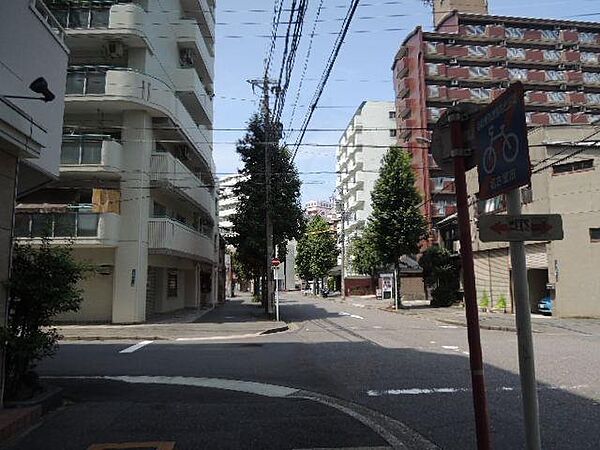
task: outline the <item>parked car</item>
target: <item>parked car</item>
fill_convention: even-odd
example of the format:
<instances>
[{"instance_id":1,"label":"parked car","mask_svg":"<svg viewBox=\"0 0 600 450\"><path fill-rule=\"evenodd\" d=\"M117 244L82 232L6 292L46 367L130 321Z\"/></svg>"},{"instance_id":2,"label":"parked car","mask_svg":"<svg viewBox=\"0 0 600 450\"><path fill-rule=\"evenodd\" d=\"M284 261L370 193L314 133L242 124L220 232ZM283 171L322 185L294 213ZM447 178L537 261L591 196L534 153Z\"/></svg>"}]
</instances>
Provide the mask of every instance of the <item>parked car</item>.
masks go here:
<instances>
[{"instance_id":1,"label":"parked car","mask_svg":"<svg viewBox=\"0 0 600 450\"><path fill-rule=\"evenodd\" d=\"M545 296L547 297L544 297L538 301L538 309L540 313L545 314L552 315L553 305L553 301L551 297L549 296Z\"/></svg>"}]
</instances>

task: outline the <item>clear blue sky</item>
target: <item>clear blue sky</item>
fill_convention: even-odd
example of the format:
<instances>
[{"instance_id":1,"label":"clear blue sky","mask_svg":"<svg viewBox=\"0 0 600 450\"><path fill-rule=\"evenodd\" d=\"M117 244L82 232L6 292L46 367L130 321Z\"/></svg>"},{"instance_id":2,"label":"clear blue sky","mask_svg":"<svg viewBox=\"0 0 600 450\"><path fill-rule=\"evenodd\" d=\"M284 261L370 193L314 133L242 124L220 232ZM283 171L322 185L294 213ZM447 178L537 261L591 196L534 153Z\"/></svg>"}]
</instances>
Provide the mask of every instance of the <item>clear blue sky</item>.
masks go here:
<instances>
[{"instance_id":1,"label":"clear blue sky","mask_svg":"<svg viewBox=\"0 0 600 450\"><path fill-rule=\"evenodd\" d=\"M326 107L315 111L309 128L345 128L353 113L363 100L393 100L393 86L391 80L391 66L395 52L407 34L420 24L428 31L432 28L431 12L418 0L362 0L319 104ZM217 0L215 129L243 128L251 114L258 110L259 93L254 94L246 80L261 77L264 70L264 60L269 43L274 0ZM314 38L306 75L293 122L292 128L299 128L329 56L350 2L346 0L324 0ZM600 0L489 0L491 14L592 21L600 20ZM292 110L296 96L316 12L321 0L310 0L305 27L283 113L284 127L289 128ZM229 173L236 173L240 163L235 150L235 141L243 135L243 131L214 131L214 157L219 177ZM305 146L300 148L296 161L300 172L335 171L335 147L315 147ZM335 174L302 174L303 186L302 192L303 202L313 199L326 199L332 195L335 185ZM303 143L336 144L342 131L307 133ZM278 39L272 75L279 72L283 39ZM294 143L295 135L286 136L286 142ZM289 6L292 1L284 0L284 5ZM285 28L280 28L279 35L284 34Z\"/></svg>"}]
</instances>

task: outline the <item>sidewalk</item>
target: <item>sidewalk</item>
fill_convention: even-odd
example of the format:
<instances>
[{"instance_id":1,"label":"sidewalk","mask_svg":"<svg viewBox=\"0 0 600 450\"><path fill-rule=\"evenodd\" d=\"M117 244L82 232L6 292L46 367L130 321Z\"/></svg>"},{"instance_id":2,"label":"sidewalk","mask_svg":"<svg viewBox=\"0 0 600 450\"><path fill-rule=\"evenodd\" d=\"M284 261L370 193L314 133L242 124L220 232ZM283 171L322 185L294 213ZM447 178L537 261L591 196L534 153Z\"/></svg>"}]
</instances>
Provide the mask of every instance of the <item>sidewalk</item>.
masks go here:
<instances>
[{"instance_id":1,"label":"sidewalk","mask_svg":"<svg viewBox=\"0 0 600 450\"><path fill-rule=\"evenodd\" d=\"M288 330L288 325L284 322L270 320L266 318L260 304L252 303L249 295L226 300L225 304L218 306L214 309L197 312L188 311L178 315L172 315L142 324L126 325L63 325L57 327L59 334L63 335L63 340L176 340L183 341L228 339L250 337Z\"/></svg>"},{"instance_id":2,"label":"sidewalk","mask_svg":"<svg viewBox=\"0 0 600 450\"><path fill-rule=\"evenodd\" d=\"M344 300L340 297L328 297L327 300L351 305L359 308L378 309L404 315L413 315L451 325L466 327L466 321L465 310L463 306L455 306L444 308L431 308L428 301L403 302L404 308L398 311L394 310L391 302L377 299L373 296L351 296ZM584 319L562 318L532 314L532 330L536 333L558 333L563 334L567 332L592 336L600 336L600 319ZM507 314L500 312L485 312L479 311L480 329L516 332L514 314Z\"/></svg>"}]
</instances>

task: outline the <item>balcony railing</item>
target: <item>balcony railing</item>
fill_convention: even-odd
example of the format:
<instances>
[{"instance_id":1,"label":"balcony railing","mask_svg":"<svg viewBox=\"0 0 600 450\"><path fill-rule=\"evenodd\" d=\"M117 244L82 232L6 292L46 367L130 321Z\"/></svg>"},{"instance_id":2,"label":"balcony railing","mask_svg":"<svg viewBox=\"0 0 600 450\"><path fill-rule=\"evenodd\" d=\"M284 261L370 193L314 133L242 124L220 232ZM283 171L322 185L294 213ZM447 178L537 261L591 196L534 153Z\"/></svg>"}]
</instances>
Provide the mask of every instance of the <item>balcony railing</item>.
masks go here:
<instances>
[{"instance_id":1,"label":"balcony railing","mask_svg":"<svg viewBox=\"0 0 600 450\"><path fill-rule=\"evenodd\" d=\"M85 68L71 69L67 74L67 78L65 95L100 95L106 93L106 87L107 67L87 67Z\"/></svg>"},{"instance_id":2,"label":"balcony railing","mask_svg":"<svg viewBox=\"0 0 600 450\"><path fill-rule=\"evenodd\" d=\"M69 212L43 213L37 212L16 212L15 217L15 237L35 239L44 237L63 240L75 239L76 243L79 239L87 240L99 240L105 243L111 242L116 245L118 238L118 228L120 221L120 215L112 213L100 213L73 211Z\"/></svg>"},{"instance_id":3,"label":"balcony railing","mask_svg":"<svg viewBox=\"0 0 600 450\"><path fill-rule=\"evenodd\" d=\"M204 236L198 232L186 226L171 219L163 218L155 218L149 220L149 249L155 253L186 257L213 262L215 259L214 245L212 239Z\"/></svg>"},{"instance_id":4,"label":"balcony railing","mask_svg":"<svg viewBox=\"0 0 600 450\"><path fill-rule=\"evenodd\" d=\"M86 5L69 5L53 6L50 8L54 16L64 29L79 29L106 28L109 26L111 9L114 5L121 3L131 3L131 0L115 0L112 5L108 2L96 5L92 4Z\"/></svg>"},{"instance_id":5,"label":"balcony railing","mask_svg":"<svg viewBox=\"0 0 600 450\"><path fill-rule=\"evenodd\" d=\"M122 164L122 147L120 143L105 135L69 135L63 137L61 152L61 172L67 172L71 171L80 172L94 170L92 171L120 172Z\"/></svg>"}]
</instances>

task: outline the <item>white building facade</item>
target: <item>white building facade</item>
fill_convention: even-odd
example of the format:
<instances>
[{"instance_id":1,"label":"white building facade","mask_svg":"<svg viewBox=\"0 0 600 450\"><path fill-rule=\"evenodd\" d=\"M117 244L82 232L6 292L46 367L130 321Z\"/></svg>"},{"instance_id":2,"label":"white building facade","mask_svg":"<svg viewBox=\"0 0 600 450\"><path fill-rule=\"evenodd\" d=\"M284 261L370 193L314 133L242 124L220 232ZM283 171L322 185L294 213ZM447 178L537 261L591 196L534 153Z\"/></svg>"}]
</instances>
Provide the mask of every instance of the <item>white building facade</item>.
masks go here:
<instances>
[{"instance_id":1,"label":"white building facade","mask_svg":"<svg viewBox=\"0 0 600 450\"><path fill-rule=\"evenodd\" d=\"M214 0L137 0L125 2L116 0L78 6L57 2L48 6L66 31L66 42L71 52L67 79L59 181L45 189L23 199L18 208L17 234L21 239L34 241L46 233L56 242L73 241L76 256L95 265L97 270L84 284L84 301L79 312L59 319L89 322L138 323L153 315L183 308L209 306L217 300L218 236L212 134L214 70Z\"/></svg>"},{"instance_id":2,"label":"white building facade","mask_svg":"<svg viewBox=\"0 0 600 450\"><path fill-rule=\"evenodd\" d=\"M233 235L233 227L232 216L236 214L238 203L239 205L239 200L235 194L234 189L237 183L242 179L241 175L235 174L223 177L219 181L219 201L218 205L219 227L222 236L227 239Z\"/></svg>"},{"instance_id":3,"label":"white building facade","mask_svg":"<svg viewBox=\"0 0 600 450\"><path fill-rule=\"evenodd\" d=\"M64 95L68 53L64 38L64 32L42 1L22 0L13 0L2 4L0 19L0 311L5 312L6 293L4 285L9 276L13 234L15 199L58 177L64 101ZM32 89L31 84L42 76L47 88L55 98L44 101L39 99L43 95ZM4 325L4 313L0 313L1 319L0 325ZM14 97L36 97L32 98L18 98Z\"/></svg>"},{"instance_id":4,"label":"white building facade","mask_svg":"<svg viewBox=\"0 0 600 450\"><path fill-rule=\"evenodd\" d=\"M365 227L368 218L372 212L371 199L371 193L378 178L379 172L383 158L390 146L396 145L396 134L395 107L394 102L378 101L364 101L355 113L340 140L336 155L337 193L341 203L344 223L338 226L338 231L343 233L347 249L349 241Z\"/></svg>"}]
</instances>

